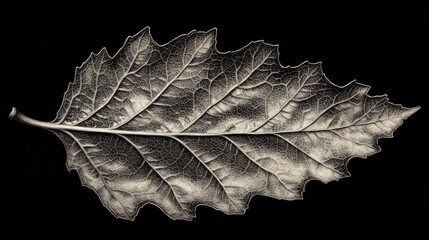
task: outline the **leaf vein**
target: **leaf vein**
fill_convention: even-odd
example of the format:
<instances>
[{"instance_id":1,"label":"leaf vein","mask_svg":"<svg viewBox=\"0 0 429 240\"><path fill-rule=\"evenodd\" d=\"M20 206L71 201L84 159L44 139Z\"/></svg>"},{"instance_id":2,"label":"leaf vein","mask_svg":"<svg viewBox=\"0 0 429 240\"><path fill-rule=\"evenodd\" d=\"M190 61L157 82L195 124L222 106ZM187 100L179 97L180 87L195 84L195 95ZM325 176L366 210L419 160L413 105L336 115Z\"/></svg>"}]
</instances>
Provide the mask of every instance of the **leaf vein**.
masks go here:
<instances>
[{"instance_id":1,"label":"leaf vein","mask_svg":"<svg viewBox=\"0 0 429 240\"><path fill-rule=\"evenodd\" d=\"M138 151L143 161L147 163L148 165L153 171L169 188L171 190L175 201L178 203L182 210L188 210L188 209L184 207L177 196L177 194L174 190L174 189L168 181L158 172L156 168L152 166L150 162L146 160L146 158L142 152L140 150L138 146L133 143L130 139L125 136L121 135L117 135L120 136L122 138L129 144Z\"/></svg>"}]
</instances>

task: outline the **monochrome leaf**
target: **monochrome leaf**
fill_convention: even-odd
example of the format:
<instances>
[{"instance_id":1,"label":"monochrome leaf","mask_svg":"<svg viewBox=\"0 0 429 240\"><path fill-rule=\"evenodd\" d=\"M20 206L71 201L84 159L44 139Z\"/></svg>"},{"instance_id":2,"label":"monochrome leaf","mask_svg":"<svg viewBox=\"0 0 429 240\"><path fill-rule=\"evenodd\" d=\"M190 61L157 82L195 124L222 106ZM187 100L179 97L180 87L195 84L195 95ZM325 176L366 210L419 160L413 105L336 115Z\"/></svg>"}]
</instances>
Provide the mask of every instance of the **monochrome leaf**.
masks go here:
<instances>
[{"instance_id":1,"label":"monochrome leaf","mask_svg":"<svg viewBox=\"0 0 429 240\"><path fill-rule=\"evenodd\" d=\"M162 45L155 43L149 32L148 27L128 38L122 48L112 57L103 49L97 54L93 54L76 70L75 81L69 85L55 120L50 123L33 120L13 109L10 118L32 125L49 129L61 139L67 151L67 168L78 172L83 185L94 190L106 208L117 218L133 220L144 205L149 203L158 207L172 219L192 220L197 205L206 205L229 214L244 214L252 195L261 195L287 200L301 199L306 182L318 179L324 183L348 176L347 161L354 156L364 158L379 151L378 138L391 137L394 130L408 117L418 110L389 103L386 96L368 96L369 87L354 81L341 87L330 82L322 71L320 63L305 62L295 67L284 67L279 62L278 47L259 41L252 42L238 51L220 53L216 48L216 29L205 32L193 31Z\"/></svg>"}]
</instances>

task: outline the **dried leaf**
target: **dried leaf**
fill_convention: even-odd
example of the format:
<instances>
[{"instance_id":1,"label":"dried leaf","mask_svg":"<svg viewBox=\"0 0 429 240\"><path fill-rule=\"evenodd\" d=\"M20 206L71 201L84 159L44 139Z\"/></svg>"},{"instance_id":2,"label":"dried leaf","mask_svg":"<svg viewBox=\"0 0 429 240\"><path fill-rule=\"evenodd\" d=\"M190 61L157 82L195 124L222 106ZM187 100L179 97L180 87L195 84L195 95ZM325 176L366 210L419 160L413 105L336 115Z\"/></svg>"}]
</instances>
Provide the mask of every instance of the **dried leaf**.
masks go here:
<instances>
[{"instance_id":1,"label":"dried leaf","mask_svg":"<svg viewBox=\"0 0 429 240\"><path fill-rule=\"evenodd\" d=\"M377 138L391 137L394 130L419 108L406 108L388 102L386 96L367 96L370 87L353 81L344 87L336 86L325 77L320 64L307 62L295 67L284 67L279 64L277 47L257 40L237 51L223 53L216 50L216 31L200 32L194 31L178 37L166 44L160 45L153 41L147 27L133 37L129 37L122 48L111 58L104 48L97 54L92 54L84 64L76 70L75 81L70 84L56 118L52 123L41 122L27 117L13 109L9 118L53 131L63 142L67 151L67 168L78 171L82 184L94 190L111 213L119 218L133 220L141 207L148 203L156 205L172 219L193 219L197 205L206 205L230 214L243 214L252 195L262 195L289 200L301 199L306 182L313 179L329 182L349 175L346 165L351 157L365 157L379 151Z\"/></svg>"}]
</instances>

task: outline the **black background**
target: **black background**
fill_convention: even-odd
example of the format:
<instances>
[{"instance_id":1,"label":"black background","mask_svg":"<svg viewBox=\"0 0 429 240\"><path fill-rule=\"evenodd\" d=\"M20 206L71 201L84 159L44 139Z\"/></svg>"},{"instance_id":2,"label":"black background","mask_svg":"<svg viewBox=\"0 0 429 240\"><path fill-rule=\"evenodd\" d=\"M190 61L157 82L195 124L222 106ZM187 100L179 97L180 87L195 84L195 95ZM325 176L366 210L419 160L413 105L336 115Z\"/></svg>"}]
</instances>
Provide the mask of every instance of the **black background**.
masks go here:
<instances>
[{"instance_id":1,"label":"black background","mask_svg":"<svg viewBox=\"0 0 429 240\"><path fill-rule=\"evenodd\" d=\"M309 3L280 5L266 1L240 6L213 1L206 5L198 1L175 4L164 2L148 3L142 0L139 4L119 1L104 3L96 8L83 3L48 5L2 7L2 64L0 117L2 121L1 146L1 239L14 239L28 233L35 237L62 239L122 239L134 237L145 239L151 236L182 238L220 236L224 239L239 239L262 233L268 238L278 236L284 240L295 236L305 238L310 235L326 238L344 238L357 235L369 237L375 235L389 237L403 234L410 238L420 235L428 236L428 163L427 116L427 91L423 83L428 80L428 7L423 5L343 3L317 4ZM297 65L306 60L313 62L322 61L326 76L336 84L343 85L354 79L371 86L370 95L388 94L390 101L409 107L420 105L421 109L396 131L394 139L382 139L378 142L383 151L366 159L354 159L348 164L352 177L328 184L312 181L307 185L303 201L282 201L258 196L253 198L245 215L229 216L207 207L198 207L197 218L191 222L171 220L153 205L144 207L134 222L116 219L102 205L92 190L82 187L76 171L67 172L65 165L65 151L60 140L50 132L9 121L7 116L13 106L32 118L49 121L54 118L68 84L73 79L75 67L85 61L91 52L97 52L104 46L112 56L121 47L127 36L134 34L146 26L151 26L152 37L159 43L165 43L179 35L194 30L207 30L218 27L217 47L221 51L235 50L254 40L264 39L268 43L279 44L282 65Z\"/></svg>"}]
</instances>

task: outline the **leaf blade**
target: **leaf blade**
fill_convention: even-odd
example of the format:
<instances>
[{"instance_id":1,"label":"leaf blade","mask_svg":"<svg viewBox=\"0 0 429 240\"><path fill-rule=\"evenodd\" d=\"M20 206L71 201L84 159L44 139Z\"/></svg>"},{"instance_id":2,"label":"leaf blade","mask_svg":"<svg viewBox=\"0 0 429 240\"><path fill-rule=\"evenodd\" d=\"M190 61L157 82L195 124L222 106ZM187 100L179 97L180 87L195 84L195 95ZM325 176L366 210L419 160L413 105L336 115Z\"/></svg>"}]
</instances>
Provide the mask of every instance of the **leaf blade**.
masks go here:
<instances>
[{"instance_id":1,"label":"leaf blade","mask_svg":"<svg viewBox=\"0 0 429 240\"><path fill-rule=\"evenodd\" d=\"M320 64L305 62L297 67L283 67L278 61L278 47L257 40L234 52L220 53L216 48L216 30L184 34L163 45L157 44L150 35L148 28L127 39L121 49L111 58L103 48L98 54L92 54L82 66L76 69L75 82L70 84L56 118L52 123L41 122L27 117L13 109L9 118L31 125L49 129L61 139L67 151L67 169L78 171L82 184L94 190L103 204L116 217L133 221L144 204L154 204L172 219L192 220L198 205L206 205L229 214L244 214L253 195L261 195L288 200L301 199L306 182L314 179L327 182L349 176L347 161L354 157L366 157L379 151L378 138L390 137L400 124L420 108L406 108L389 102L386 96L368 96L369 86L353 81L345 86L337 86L325 77Z\"/></svg>"}]
</instances>

